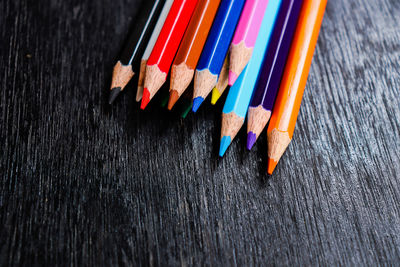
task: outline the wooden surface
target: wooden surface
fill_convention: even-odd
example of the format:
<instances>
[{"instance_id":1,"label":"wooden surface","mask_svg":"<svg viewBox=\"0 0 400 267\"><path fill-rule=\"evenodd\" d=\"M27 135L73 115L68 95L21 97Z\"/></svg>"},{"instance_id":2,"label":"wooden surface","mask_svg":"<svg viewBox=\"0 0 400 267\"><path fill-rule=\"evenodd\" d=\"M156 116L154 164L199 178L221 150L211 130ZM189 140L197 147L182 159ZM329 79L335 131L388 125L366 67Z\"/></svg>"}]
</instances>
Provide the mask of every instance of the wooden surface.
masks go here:
<instances>
[{"instance_id":1,"label":"wooden surface","mask_svg":"<svg viewBox=\"0 0 400 267\"><path fill-rule=\"evenodd\" d=\"M190 266L195 265L353 265L399 264L400 256L400 29L400 2L396 0L331 0L328 4L293 140L273 176L266 177L266 135L262 135L252 152L245 151L246 133L242 130L222 159L217 158L222 101L215 107L203 105L198 113L182 120L177 112L167 112L153 102L145 112L139 110L132 83L111 107L106 104L113 65L136 13L139 1L128 0L72 1L5 0L0 3L0 142L0 265L69 265L73 266L126 265Z\"/></svg>"}]
</instances>

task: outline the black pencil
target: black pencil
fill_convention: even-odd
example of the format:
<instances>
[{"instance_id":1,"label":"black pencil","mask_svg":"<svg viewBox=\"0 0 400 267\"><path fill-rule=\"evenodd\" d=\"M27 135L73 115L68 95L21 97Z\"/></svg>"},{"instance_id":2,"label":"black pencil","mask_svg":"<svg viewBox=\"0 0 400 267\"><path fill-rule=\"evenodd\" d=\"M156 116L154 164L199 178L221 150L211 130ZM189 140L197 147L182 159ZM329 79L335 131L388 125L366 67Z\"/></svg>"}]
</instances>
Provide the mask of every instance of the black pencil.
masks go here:
<instances>
[{"instance_id":1,"label":"black pencil","mask_svg":"<svg viewBox=\"0 0 400 267\"><path fill-rule=\"evenodd\" d=\"M109 104L111 104L125 87L134 75L136 69L139 69L140 60L143 54L161 11L165 3L165 0L144 0L139 8L139 12L128 41L125 46L117 62L114 67L112 79L111 90L109 98Z\"/></svg>"}]
</instances>

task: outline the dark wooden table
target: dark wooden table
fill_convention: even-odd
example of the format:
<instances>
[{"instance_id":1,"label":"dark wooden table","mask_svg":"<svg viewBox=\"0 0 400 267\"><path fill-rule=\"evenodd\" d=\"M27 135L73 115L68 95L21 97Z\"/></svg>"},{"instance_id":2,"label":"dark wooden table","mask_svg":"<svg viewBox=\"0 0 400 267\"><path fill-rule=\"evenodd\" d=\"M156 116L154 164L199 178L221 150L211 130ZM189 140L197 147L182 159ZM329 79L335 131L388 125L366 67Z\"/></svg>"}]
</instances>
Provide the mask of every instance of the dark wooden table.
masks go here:
<instances>
[{"instance_id":1,"label":"dark wooden table","mask_svg":"<svg viewBox=\"0 0 400 267\"><path fill-rule=\"evenodd\" d=\"M264 133L251 153L245 150L246 133L244 128L221 160L217 157L222 101L215 107L207 104L183 121L177 112L167 112L154 101L144 113L135 101L134 82L112 107L106 103L113 64L138 11L139 1L129 0L64 1L58 0L5 0L0 2L0 142L0 265L48 265L94 266L105 265L183 265L353 265L400 264L400 0L329 0L293 140L273 176L266 177L266 138Z\"/></svg>"}]
</instances>

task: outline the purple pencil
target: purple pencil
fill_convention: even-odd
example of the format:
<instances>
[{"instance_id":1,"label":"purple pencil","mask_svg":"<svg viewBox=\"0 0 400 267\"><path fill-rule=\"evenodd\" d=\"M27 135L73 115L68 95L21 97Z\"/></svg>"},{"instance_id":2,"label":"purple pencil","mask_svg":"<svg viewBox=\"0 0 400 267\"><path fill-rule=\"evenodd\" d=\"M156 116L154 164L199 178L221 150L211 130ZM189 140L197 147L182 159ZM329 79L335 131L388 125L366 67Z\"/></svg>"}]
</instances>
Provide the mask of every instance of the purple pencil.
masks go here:
<instances>
[{"instance_id":1,"label":"purple pencil","mask_svg":"<svg viewBox=\"0 0 400 267\"><path fill-rule=\"evenodd\" d=\"M304 0L283 0L275 25L270 44L268 48L268 55L263 64L250 106L248 110L247 141L247 149L250 150L265 127L270 118L272 110L280 83L294 33L302 4Z\"/></svg>"}]
</instances>

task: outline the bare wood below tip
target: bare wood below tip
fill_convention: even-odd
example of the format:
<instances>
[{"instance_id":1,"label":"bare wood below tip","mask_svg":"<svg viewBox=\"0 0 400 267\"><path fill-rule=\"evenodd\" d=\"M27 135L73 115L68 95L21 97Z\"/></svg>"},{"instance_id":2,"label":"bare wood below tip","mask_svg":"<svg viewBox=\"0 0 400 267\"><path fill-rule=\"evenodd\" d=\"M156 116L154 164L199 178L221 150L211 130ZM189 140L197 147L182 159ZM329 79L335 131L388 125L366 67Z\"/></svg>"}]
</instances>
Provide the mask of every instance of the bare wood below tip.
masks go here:
<instances>
[{"instance_id":1,"label":"bare wood below tip","mask_svg":"<svg viewBox=\"0 0 400 267\"><path fill-rule=\"evenodd\" d=\"M242 118L237 115L233 112L229 112L231 113L222 113L222 121L221 134L221 138L224 136L230 136L230 137L232 141L244 123L244 118Z\"/></svg>"},{"instance_id":2,"label":"bare wood below tip","mask_svg":"<svg viewBox=\"0 0 400 267\"><path fill-rule=\"evenodd\" d=\"M267 110L262 107L262 105L260 105L256 107L249 107L248 112L248 122L247 133L251 131L258 137L265 127L269 120L271 115L271 111Z\"/></svg>"},{"instance_id":3,"label":"bare wood below tip","mask_svg":"<svg viewBox=\"0 0 400 267\"><path fill-rule=\"evenodd\" d=\"M285 151L291 141L291 139L289 136L288 132L282 132L275 128L269 133L268 134L268 157L276 162L278 162L281 157Z\"/></svg>"},{"instance_id":4,"label":"bare wood below tip","mask_svg":"<svg viewBox=\"0 0 400 267\"><path fill-rule=\"evenodd\" d=\"M139 102L142 98L143 92L143 88L146 70L146 68L147 60L141 60L139 76L138 80L138 84L136 97L136 101Z\"/></svg>"},{"instance_id":5,"label":"bare wood below tip","mask_svg":"<svg viewBox=\"0 0 400 267\"><path fill-rule=\"evenodd\" d=\"M229 56L227 56L224 61L224 63L219 76L218 79L217 83L215 87L219 92L222 96L222 94L227 87L228 86L229 78Z\"/></svg>"},{"instance_id":6,"label":"bare wood below tip","mask_svg":"<svg viewBox=\"0 0 400 267\"><path fill-rule=\"evenodd\" d=\"M178 94L180 97L182 94L186 89L189 85L193 78L194 73L194 69L190 69L183 61L181 64L172 66L170 84L170 91L175 90Z\"/></svg>"},{"instance_id":7,"label":"bare wood below tip","mask_svg":"<svg viewBox=\"0 0 400 267\"><path fill-rule=\"evenodd\" d=\"M152 66L147 65L146 68L144 87L148 89L150 94L150 99L151 99L164 83L166 79L167 74L161 71L157 65L150 65Z\"/></svg>"},{"instance_id":8,"label":"bare wood below tip","mask_svg":"<svg viewBox=\"0 0 400 267\"><path fill-rule=\"evenodd\" d=\"M246 46L244 41L242 41L237 45L232 44L230 48L230 63L229 70L232 71L239 76L250 59L252 55L253 51L253 48L249 48Z\"/></svg>"},{"instance_id":9,"label":"bare wood below tip","mask_svg":"<svg viewBox=\"0 0 400 267\"><path fill-rule=\"evenodd\" d=\"M123 65L119 60L114 67L113 72L112 80L111 89L113 88L120 87L122 91L129 82L134 75L135 74L132 69L132 65Z\"/></svg>"},{"instance_id":10,"label":"bare wood below tip","mask_svg":"<svg viewBox=\"0 0 400 267\"><path fill-rule=\"evenodd\" d=\"M193 96L196 97L201 97L206 98L207 96L211 91L217 83L218 75L215 74L215 75L211 73L208 69L205 69L200 71L196 71L194 82L194 92Z\"/></svg>"}]
</instances>

